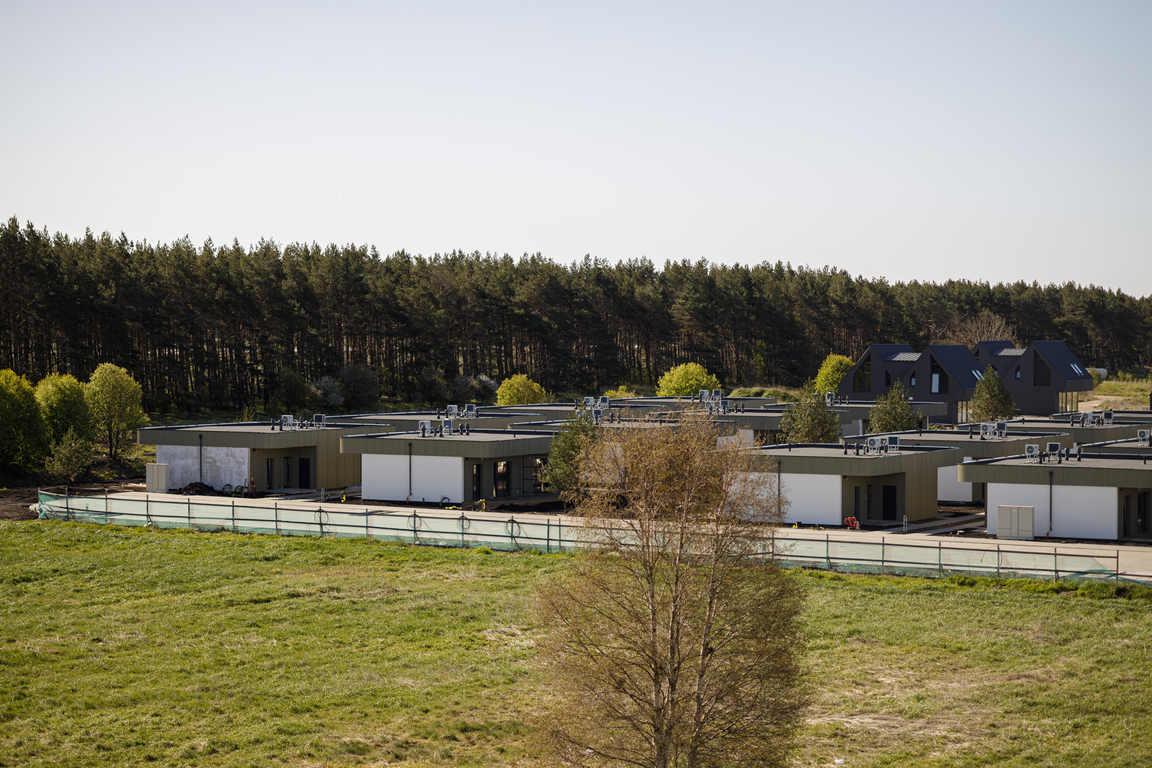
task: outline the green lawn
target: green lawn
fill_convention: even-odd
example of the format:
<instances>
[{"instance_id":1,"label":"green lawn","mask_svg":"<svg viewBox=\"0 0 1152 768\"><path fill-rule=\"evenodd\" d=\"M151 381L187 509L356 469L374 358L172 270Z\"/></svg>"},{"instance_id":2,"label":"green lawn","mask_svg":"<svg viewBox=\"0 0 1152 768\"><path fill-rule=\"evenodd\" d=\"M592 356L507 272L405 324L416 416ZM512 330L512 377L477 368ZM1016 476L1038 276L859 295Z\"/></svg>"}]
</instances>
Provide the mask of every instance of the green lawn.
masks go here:
<instances>
[{"instance_id":1,"label":"green lawn","mask_svg":"<svg viewBox=\"0 0 1152 768\"><path fill-rule=\"evenodd\" d=\"M0 765L348 765L535 764L527 744L534 703L543 684L533 669L532 584L567 565L571 556L436 550L353 540L323 540L120 529L38 521L0 524ZM1152 765L1152 602L1145 599L1100 599L914 579L803 575L809 594L811 722L801 736L796 765L926 765Z\"/></svg>"}]
</instances>

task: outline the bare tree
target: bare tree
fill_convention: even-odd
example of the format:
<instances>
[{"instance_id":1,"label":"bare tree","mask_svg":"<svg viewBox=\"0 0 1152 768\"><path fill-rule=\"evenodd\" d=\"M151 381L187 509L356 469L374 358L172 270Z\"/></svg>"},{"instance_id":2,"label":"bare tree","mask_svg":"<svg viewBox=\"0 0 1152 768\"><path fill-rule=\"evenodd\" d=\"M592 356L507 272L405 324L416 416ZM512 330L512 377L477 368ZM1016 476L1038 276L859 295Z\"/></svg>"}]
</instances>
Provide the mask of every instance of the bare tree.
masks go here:
<instances>
[{"instance_id":1,"label":"bare tree","mask_svg":"<svg viewBox=\"0 0 1152 768\"><path fill-rule=\"evenodd\" d=\"M945 330L945 341L965 345L972 349L981 341L1007 340L1019 347L1019 342L1014 328L1003 318L991 312L983 311L978 316L961 319L956 315Z\"/></svg>"},{"instance_id":2,"label":"bare tree","mask_svg":"<svg viewBox=\"0 0 1152 768\"><path fill-rule=\"evenodd\" d=\"M587 547L572 570L541 587L542 655L552 682L540 735L561 762L573 765L619 765L693 768L717 765L779 765L785 763L806 699L801 679L800 590L794 578L773 563L772 524L782 521L788 504L770 467L756 463L754 446L745 440L722 440L716 424L700 412L690 412L674 427L649 421L606 427L579 460L584 493L577 510L583 517Z\"/></svg>"}]
</instances>

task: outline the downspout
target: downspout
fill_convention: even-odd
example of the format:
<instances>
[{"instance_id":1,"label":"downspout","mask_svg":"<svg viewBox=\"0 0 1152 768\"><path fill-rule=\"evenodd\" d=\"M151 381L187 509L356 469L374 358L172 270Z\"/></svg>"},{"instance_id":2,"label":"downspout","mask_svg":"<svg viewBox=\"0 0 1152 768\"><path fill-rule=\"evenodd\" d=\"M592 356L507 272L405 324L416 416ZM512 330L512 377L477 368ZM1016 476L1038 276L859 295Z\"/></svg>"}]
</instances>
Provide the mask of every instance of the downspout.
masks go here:
<instances>
[{"instance_id":1,"label":"downspout","mask_svg":"<svg viewBox=\"0 0 1152 768\"><path fill-rule=\"evenodd\" d=\"M1047 534L1050 539L1053 525L1053 471L1049 469L1049 521L1048 532Z\"/></svg>"}]
</instances>

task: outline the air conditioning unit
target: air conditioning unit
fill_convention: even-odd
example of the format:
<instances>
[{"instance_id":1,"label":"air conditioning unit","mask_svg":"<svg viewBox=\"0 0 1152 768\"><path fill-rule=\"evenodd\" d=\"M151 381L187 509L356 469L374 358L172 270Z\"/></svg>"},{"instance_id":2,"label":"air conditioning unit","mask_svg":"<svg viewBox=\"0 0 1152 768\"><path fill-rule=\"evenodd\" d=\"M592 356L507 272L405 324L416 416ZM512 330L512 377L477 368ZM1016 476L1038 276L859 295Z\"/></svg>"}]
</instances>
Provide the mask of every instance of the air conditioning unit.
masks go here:
<instances>
[{"instance_id":1,"label":"air conditioning unit","mask_svg":"<svg viewBox=\"0 0 1152 768\"><path fill-rule=\"evenodd\" d=\"M699 397L701 401L706 401L710 399L710 395L708 390L704 389L698 391Z\"/></svg>"},{"instance_id":2,"label":"air conditioning unit","mask_svg":"<svg viewBox=\"0 0 1152 768\"><path fill-rule=\"evenodd\" d=\"M442 420L442 427L444 434L452 434L454 427L454 420L445 418L447 419Z\"/></svg>"},{"instance_id":3,"label":"air conditioning unit","mask_svg":"<svg viewBox=\"0 0 1152 768\"><path fill-rule=\"evenodd\" d=\"M294 424L294 415L282 415L281 420L281 427L290 426Z\"/></svg>"},{"instance_id":4,"label":"air conditioning unit","mask_svg":"<svg viewBox=\"0 0 1152 768\"><path fill-rule=\"evenodd\" d=\"M732 410L731 402L728 400L721 400L721 412L725 414Z\"/></svg>"},{"instance_id":5,"label":"air conditioning unit","mask_svg":"<svg viewBox=\"0 0 1152 768\"><path fill-rule=\"evenodd\" d=\"M596 400L594 397L584 397L583 404L585 408L592 408L595 406Z\"/></svg>"},{"instance_id":6,"label":"air conditioning unit","mask_svg":"<svg viewBox=\"0 0 1152 768\"><path fill-rule=\"evenodd\" d=\"M464 406L464 418L476 418L477 413L475 404L469 403Z\"/></svg>"},{"instance_id":7,"label":"air conditioning unit","mask_svg":"<svg viewBox=\"0 0 1152 768\"><path fill-rule=\"evenodd\" d=\"M313 422L316 427L326 427L326 414L314 414Z\"/></svg>"},{"instance_id":8,"label":"air conditioning unit","mask_svg":"<svg viewBox=\"0 0 1152 768\"><path fill-rule=\"evenodd\" d=\"M1060 442L1047 442L1046 447L1047 453L1054 455L1058 453L1061 449Z\"/></svg>"},{"instance_id":9,"label":"air conditioning unit","mask_svg":"<svg viewBox=\"0 0 1152 768\"><path fill-rule=\"evenodd\" d=\"M419 423L419 429L422 436L426 435L431 432L432 424L430 420L420 420Z\"/></svg>"},{"instance_id":10,"label":"air conditioning unit","mask_svg":"<svg viewBox=\"0 0 1152 768\"><path fill-rule=\"evenodd\" d=\"M1025 456L1027 460L1035 461L1039 459L1040 455L1040 446L1037 444L1027 444L1025 447Z\"/></svg>"},{"instance_id":11,"label":"air conditioning unit","mask_svg":"<svg viewBox=\"0 0 1152 768\"><path fill-rule=\"evenodd\" d=\"M1113 422L1114 414L1112 410L1105 410L1103 413L1103 420L1105 425L1111 425Z\"/></svg>"},{"instance_id":12,"label":"air conditioning unit","mask_svg":"<svg viewBox=\"0 0 1152 768\"><path fill-rule=\"evenodd\" d=\"M601 396L599 400L599 408L606 409L610 408L610 398L606 396Z\"/></svg>"},{"instance_id":13,"label":"air conditioning unit","mask_svg":"<svg viewBox=\"0 0 1152 768\"><path fill-rule=\"evenodd\" d=\"M1080 415L1079 421L1081 427L1086 427L1090 423L1091 419L1091 415L1088 413L1084 413Z\"/></svg>"},{"instance_id":14,"label":"air conditioning unit","mask_svg":"<svg viewBox=\"0 0 1152 768\"><path fill-rule=\"evenodd\" d=\"M602 408L594 408L592 411L594 422L598 423L602 420L604 412Z\"/></svg>"},{"instance_id":15,"label":"air conditioning unit","mask_svg":"<svg viewBox=\"0 0 1152 768\"><path fill-rule=\"evenodd\" d=\"M886 444L886 439L882 437L869 437L867 440L867 447L869 452L881 452Z\"/></svg>"},{"instance_id":16,"label":"air conditioning unit","mask_svg":"<svg viewBox=\"0 0 1152 768\"><path fill-rule=\"evenodd\" d=\"M1146 429L1139 429L1137 435L1137 440L1146 443L1152 442L1152 430Z\"/></svg>"},{"instance_id":17,"label":"air conditioning unit","mask_svg":"<svg viewBox=\"0 0 1152 768\"><path fill-rule=\"evenodd\" d=\"M1002 421L995 423L996 431L1000 437L1007 437L1007 423Z\"/></svg>"},{"instance_id":18,"label":"air conditioning unit","mask_svg":"<svg viewBox=\"0 0 1152 768\"><path fill-rule=\"evenodd\" d=\"M997 425L994 423L981 423L980 428L981 438L990 438L995 437L997 430Z\"/></svg>"},{"instance_id":19,"label":"air conditioning unit","mask_svg":"<svg viewBox=\"0 0 1152 768\"><path fill-rule=\"evenodd\" d=\"M825 402L827 407L833 406L835 399L833 393L829 392L825 394Z\"/></svg>"},{"instance_id":20,"label":"air conditioning unit","mask_svg":"<svg viewBox=\"0 0 1152 768\"><path fill-rule=\"evenodd\" d=\"M459 407L456 405L448 405L446 408L446 416L449 418L454 419L458 417L459 413Z\"/></svg>"},{"instance_id":21,"label":"air conditioning unit","mask_svg":"<svg viewBox=\"0 0 1152 768\"><path fill-rule=\"evenodd\" d=\"M712 390L712 395L713 399L718 400L722 399L723 395L723 390L719 389Z\"/></svg>"},{"instance_id":22,"label":"air conditioning unit","mask_svg":"<svg viewBox=\"0 0 1152 768\"><path fill-rule=\"evenodd\" d=\"M892 449L899 450L900 438L896 436L890 436L887 439L888 448Z\"/></svg>"}]
</instances>

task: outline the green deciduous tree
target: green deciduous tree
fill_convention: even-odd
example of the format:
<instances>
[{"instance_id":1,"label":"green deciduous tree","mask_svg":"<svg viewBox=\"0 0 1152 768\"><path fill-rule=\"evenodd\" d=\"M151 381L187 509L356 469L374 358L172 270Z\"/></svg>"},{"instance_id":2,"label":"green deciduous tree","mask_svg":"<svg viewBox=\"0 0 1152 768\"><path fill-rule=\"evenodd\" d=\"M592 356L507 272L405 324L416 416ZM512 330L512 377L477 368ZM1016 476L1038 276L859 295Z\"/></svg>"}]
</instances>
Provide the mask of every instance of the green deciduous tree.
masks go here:
<instances>
[{"instance_id":1,"label":"green deciduous tree","mask_svg":"<svg viewBox=\"0 0 1152 768\"><path fill-rule=\"evenodd\" d=\"M970 417L973 422L989 422L1014 417L1016 408L1014 402L1006 385L995 370L989 365L984 370L983 377L977 384L970 402Z\"/></svg>"},{"instance_id":2,"label":"green deciduous tree","mask_svg":"<svg viewBox=\"0 0 1152 768\"><path fill-rule=\"evenodd\" d=\"M830 392L835 393L844 378L853 366L853 361L842 355L830 354L825 359L815 379L815 393L822 394Z\"/></svg>"},{"instance_id":3,"label":"green deciduous tree","mask_svg":"<svg viewBox=\"0 0 1152 768\"><path fill-rule=\"evenodd\" d=\"M109 363L102 363L93 373L85 388L85 396L92 414L97 442L103 445L112 459L119 458L127 446L133 442L135 430L148 424L148 418L143 409L141 387L125 369Z\"/></svg>"},{"instance_id":4,"label":"green deciduous tree","mask_svg":"<svg viewBox=\"0 0 1152 768\"><path fill-rule=\"evenodd\" d=\"M839 420L835 414L827 408L823 395L807 389L800 397L786 408L781 420L781 441L788 443L829 443L836 442L840 436Z\"/></svg>"},{"instance_id":5,"label":"green deciduous tree","mask_svg":"<svg viewBox=\"0 0 1152 768\"><path fill-rule=\"evenodd\" d=\"M915 429L920 423L922 416L918 410L913 409L909 401L908 391L900 380L896 380L887 393L878 397L869 413L869 432L876 433L900 431Z\"/></svg>"},{"instance_id":6,"label":"green deciduous tree","mask_svg":"<svg viewBox=\"0 0 1152 768\"><path fill-rule=\"evenodd\" d=\"M698 363L686 363L667 370L660 378L657 387L657 395L663 397L683 397L697 394L701 390L712 390L721 388L719 380Z\"/></svg>"},{"instance_id":7,"label":"green deciduous tree","mask_svg":"<svg viewBox=\"0 0 1152 768\"><path fill-rule=\"evenodd\" d=\"M523 374L516 374L504 380L497 390L497 405L518 405L549 402L550 397L544 388Z\"/></svg>"},{"instance_id":8,"label":"green deciduous tree","mask_svg":"<svg viewBox=\"0 0 1152 768\"><path fill-rule=\"evenodd\" d=\"M78 438L91 441L94 437L91 412L84 395L83 385L73 376L66 374L51 374L43 379L36 385L35 394L46 426L48 439L53 443L59 442L69 430L74 430Z\"/></svg>"},{"instance_id":9,"label":"green deciduous tree","mask_svg":"<svg viewBox=\"0 0 1152 768\"><path fill-rule=\"evenodd\" d=\"M28 470L39 467L47 451L46 431L41 411L30 382L9 369L0 371L0 466Z\"/></svg>"},{"instance_id":10,"label":"green deciduous tree","mask_svg":"<svg viewBox=\"0 0 1152 768\"><path fill-rule=\"evenodd\" d=\"M93 445L90 439L82 436L74 429L69 428L60 439L52 444L50 454L45 463L45 472L55 480L72 482L84 472L90 464L92 459Z\"/></svg>"},{"instance_id":11,"label":"green deciduous tree","mask_svg":"<svg viewBox=\"0 0 1152 768\"><path fill-rule=\"evenodd\" d=\"M588 543L572 567L540 587L541 654L550 683L539 730L543 746L565 764L595 766L617 765L698 768L724 765L785 766L806 700L800 662L803 643L799 618L803 596L794 577L772 563L772 524L782 521L786 505L774 485L777 475L754 466L750 443L718 443L719 427L702 415L689 413L674 427L651 424L605 428L580 456L582 532Z\"/></svg>"}]
</instances>

